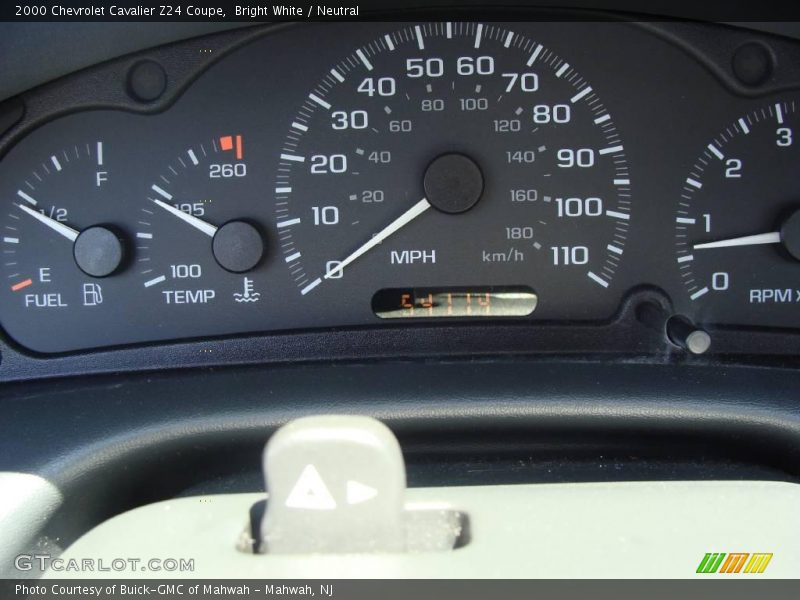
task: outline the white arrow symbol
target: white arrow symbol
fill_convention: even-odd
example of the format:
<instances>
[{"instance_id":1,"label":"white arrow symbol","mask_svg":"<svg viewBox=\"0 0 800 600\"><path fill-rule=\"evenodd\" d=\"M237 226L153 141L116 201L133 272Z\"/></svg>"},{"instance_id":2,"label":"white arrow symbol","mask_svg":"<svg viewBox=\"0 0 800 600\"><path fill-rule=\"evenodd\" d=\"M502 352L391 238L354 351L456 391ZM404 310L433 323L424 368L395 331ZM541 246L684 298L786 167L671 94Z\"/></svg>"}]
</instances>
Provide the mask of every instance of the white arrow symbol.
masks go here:
<instances>
[{"instance_id":1,"label":"white arrow symbol","mask_svg":"<svg viewBox=\"0 0 800 600\"><path fill-rule=\"evenodd\" d=\"M336 502L313 464L308 464L303 470L285 502L286 506L292 508L316 510L334 510L337 506Z\"/></svg>"},{"instance_id":2,"label":"white arrow symbol","mask_svg":"<svg viewBox=\"0 0 800 600\"><path fill-rule=\"evenodd\" d=\"M348 480L346 483L346 498L348 504L357 504L365 502L377 496L378 490L372 487L354 480Z\"/></svg>"}]
</instances>

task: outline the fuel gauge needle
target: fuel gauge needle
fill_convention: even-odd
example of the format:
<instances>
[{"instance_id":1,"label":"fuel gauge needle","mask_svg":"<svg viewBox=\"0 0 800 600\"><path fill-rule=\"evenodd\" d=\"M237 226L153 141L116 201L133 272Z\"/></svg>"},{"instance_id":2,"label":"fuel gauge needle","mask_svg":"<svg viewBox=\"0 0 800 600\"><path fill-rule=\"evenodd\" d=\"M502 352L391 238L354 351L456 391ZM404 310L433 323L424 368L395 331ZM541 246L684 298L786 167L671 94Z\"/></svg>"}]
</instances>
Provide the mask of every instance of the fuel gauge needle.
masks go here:
<instances>
[{"instance_id":1,"label":"fuel gauge needle","mask_svg":"<svg viewBox=\"0 0 800 600\"><path fill-rule=\"evenodd\" d=\"M347 266L408 224L432 206L427 199L423 198L391 223L343 260L334 268L325 274L324 278L328 279L339 273Z\"/></svg>"},{"instance_id":2,"label":"fuel gauge needle","mask_svg":"<svg viewBox=\"0 0 800 600\"><path fill-rule=\"evenodd\" d=\"M707 249L759 245L782 243L781 232L770 232L766 233L753 235L733 238L711 242L696 244L692 248L696 250L701 249Z\"/></svg>"},{"instance_id":3,"label":"fuel gauge needle","mask_svg":"<svg viewBox=\"0 0 800 600\"><path fill-rule=\"evenodd\" d=\"M20 204L18 207L25 212L64 237L74 243L80 233L76 230L40 212Z\"/></svg>"},{"instance_id":4,"label":"fuel gauge needle","mask_svg":"<svg viewBox=\"0 0 800 600\"><path fill-rule=\"evenodd\" d=\"M154 203L172 214L210 237L214 237L218 228L211 224L185 212L169 204L157 199L151 199Z\"/></svg>"}]
</instances>

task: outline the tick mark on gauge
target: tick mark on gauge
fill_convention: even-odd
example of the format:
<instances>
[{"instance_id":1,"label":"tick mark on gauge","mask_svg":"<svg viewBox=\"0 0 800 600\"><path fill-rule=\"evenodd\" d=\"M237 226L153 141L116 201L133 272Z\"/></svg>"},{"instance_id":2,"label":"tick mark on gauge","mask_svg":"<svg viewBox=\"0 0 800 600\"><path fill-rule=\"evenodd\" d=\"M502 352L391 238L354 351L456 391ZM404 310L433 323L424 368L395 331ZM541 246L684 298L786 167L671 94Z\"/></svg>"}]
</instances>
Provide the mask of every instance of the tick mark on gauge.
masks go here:
<instances>
[{"instance_id":1,"label":"tick mark on gauge","mask_svg":"<svg viewBox=\"0 0 800 600\"><path fill-rule=\"evenodd\" d=\"M144 283L144 287L151 287L155 285L159 284L165 281L166 280L166 276L162 275L160 276L147 281Z\"/></svg>"},{"instance_id":2,"label":"tick mark on gauge","mask_svg":"<svg viewBox=\"0 0 800 600\"><path fill-rule=\"evenodd\" d=\"M783 124L784 120L782 108L780 103L776 103L775 106L775 111L776 119L778 124Z\"/></svg>"},{"instance_id":3,"label":"tick mark on gauge","mask_svg":"<svg viewBox=\"0 0 800 600\"><path fill-rule=\"evenodd\" d=\"M677 217L676 222L680 224L686 224L693 225L696 223L696 219L692 218L681 217Z\"/></svg>"},{"instance_id":4,"label":"tick mark on gauge","mask_svg":"<svg viewBox=\"0 0 800 600\"><path fill-rule=\"evenodd\" d=\"M172 200L172 195L167 192L161 188L157 185L153 184L151 187L152 190L163 197L168 200Z\"/></svg>"},{"instance_id":5,"label":"tick mark on gauge","mask_svg":"<svg viewBox=\"0 0 800 600\"><path fill-rule=\"evenodd\" d=\"M331 104L321 98L312 92L308 97L314 102L320 106L326 109L326 110L331 108Z\"/></svg>"},{"instance_id":6,"label":"tick mark on gauge","mask_svg":"<svg viewBox=\"0 0 800 600\"><path fill-rule=\"evenodd\" d=\"M594 119L594 123L597 124L601 124L609 120L610 120L610 115L606 113L606 114L600 116Z\"/></svg>"},{"instance_id":7,"label":"tick mark on gauge","mask_svg":"<svg viewBox=\"0 0 800 600\"><path fill-rule=\"evenodd\" d=\"M516 116L517 115L521 115L524 111L522 107L518 107L515 111Z\"/></svg>"},{"instance_id":8,"label":"tick mark on gauge","mask_svg":"<svg viewBox=\"0 0 800 600\"><path fill-rule=\"evenodd\" d=\"M187 154L189 157L192 163L196 166L199 164L199 160L198 160L196 155L192 149L187 150Z\"/></svg>"},{"instance_id":9,"label":"tick mark on gauge","mask_svg":"<svg viewBox=\"0 0 800 600\"><path fill-rule=\"evenodd\" d=\"M586 86L574 96L569 101L574 104L582 99L592 92L592 86Z\"/></svg>"},{"instance_id":10,"label":"tick mark on gauge","mask_svg":"<svg viewBox=\"0 0 800 600\"><path fill-rule=\"evenodd\" d=\"M709 288L708 287L704 287L690 295L691 300L695 300L703 296L709 292Z\"/></svg>"},{"instance_id":11,"label":"tick mark on gauge","mask_svg":"<svg viewBox=\"0 0 800 600\"><path fill-rule=\"evenodd\" d=\"M18 238L10 237L4 237L3 240L4 243L14 244L18 244L19 243L19 239Z\"/></svg>"},{"instance_id":12,"label":"tick mark on gauge","mask_svg":"<svg viewBox=\"0 0 800 600\"><path fill-rule=\"evenodd\" d=\"M330 71L332 76L340 82L340 83L345 81L345 79L341 73L340 73L335 68Z\"/></svg>"},{"instance_id":13,"label":"tick mark on gauge","mask_svg":"<svg viewBox=\"0 0 800 600\"><path fill-rule=\"evenodd\" d=\"M391 108L389 106L385 106L384 108L384 112L387 114L391 114L392 112Z\"/></svg>"},{"instance_id":14,"label":"tick mark on gauge","mask_svg":"<svg viewBox=\"0 0 800 600\"><path fill-rule=\"evenodd\" d=\"M394 44L390 36L391 35L386 34L384 37L385 42L387 47L392 52L395 48Z\"/></svg>"},{"instance_id":15,"label":"tick mark on gauge","mask_svg":"<svg viewBox=\"0 0 800 600\"><path fill-rule=\"evenodd\" d=\"M358 196L356 194L352 194L349 196L349 200L352 201L353 201L357 200Z\"/></svg>"},{"instance_id":16,"label":"tick mark on gauge","mask_svg":"<svg viewBox=\"0 0 800 600\"><path fill-rule=\"evenodd\" d=\"M365 151L361 148L357 148L355 151L356 154L359 155L364 155Z\"/></svg>"},{"instance_id":17,"label":"tick mark on gauge","mask_svg":"<svg viewBox=\"0 0 800 600\"><path fill-rule=\"evenodd\" d=\"M276 227L281 228L283 228L302 223L300 218L293 218L295 219L291 219L284 221L278 222L276 223Z\"/></svg>"},{"instance_id":18,"label":"tick mark on gauge","mask_svg":"<svg viewBox=\"0 0 800 600\"><path fill-rule=\"evenodd\" d=\"M570 67L569 63L564 62L559 69L555 72L556 77L561 78L563 75Z\"/></svg>"},{"instance_id":19,"label":"tick mark on gauge","mask_svg":"<svg viewBox=\"0 0 800 600\"><path fill-rule=\"evenodd\" d=\"M301 295L305 295L311 291L318 286L321 282L321 278L318 278L313 281L301 289Z\"/></svg>"},{"instance_id":20,"label":"tick mark on gauge","mask_svg":"<svg viewBox=\"0 0 800 600\"><path fill-rule=\"evenodd\" d=\"M722 152L713 144L708 144L707 149L713 154L720 160L724 160L724 156Z\"/></svg>"},{"instance_id":21,"label":"tick mark on gauge","mask_svg":"<svg viewBox=\"0 0 800 600\"><path fill-rule=\"evenodd\" d=\"M22 190L18 190L17 195L24 200L32 205L37 205L37 201Z\"/></svg>"},{"instance_id":22,"label":"tick mark on gauge","mask_svg":"<svg viewBox=\"0 0 800 600\"><path fill-rule=\"evenodd\" d=\"M285 260L286 263L291 263L295 261L301 257L301 253L300 252L296 252L286 257Z\"/></svg>"},{"instance_id":23,"label":"tick mark on gauge","mask_svg":"<svg viewBox=\"0 0 800 600\"><path fill-rule=\"evenodd\" d=\"M475 37L474 46L475 49L479 49L480 47L482 35L483 28L483 24L478 24L476 29L476 33Z\"/></svg>"},{"instance_id":24,"label":"tick mark on gauge","mask_svg":"<svg viewBox=\"0 0 800 600\"><path fill-rule=\"evenodd\" d=\"M600 277L591 271L590 270L587 274L588 277L600 285L605 288L608 288L609 284L609 282Z\"/></svg>"},{"instance_id":25,"label":"tick mark on gauge","mask_svg":"<svg viewBox=\"0 0 800 600\"><path fill-rule=\"evenodd\" d=\"M610 217L615 218L626 220L630 220L630 216L629 214L611 210L606 210L605 214Z\"/></svg>"},{"instance_id":26,"label":"tick mark on gauge","mask_svg":"<svg viewBox=\"0 0 800 600\"><path fill-rule=\"evenodd\" d=\"M280 156L281 159L284 160L296 162L304 162L306 157L291 154L287 154L283 153Z\"/></svg>"},{"instance_id":27,"label":"tick mark on gauge","mask_svg":"<svg viewBox=\"0 0 800 600\"><path fill-rule=\"evenodd\" d=\"M690 262L694 259L693 255L685 255L677 258L677 262L680 263Z\"/></svg>"},{"instance_id":28,"label":"tick mark on gauge","mask_svg":"<svg viewBox=\"0 0 800 600\"><path fill-rule=\"evenodd\" d=\"M276 187L275 189L275 193L278 194L285 194L293 192L291 187Z\"/></svg>"},{"instance_id":29,"label":"tick mark on gauge","mask_svg":"<svg viewBox=\"0 0 800 600\"><path fill-rule=\"evenodd\" d=\"M52 157L51 155L51 161L57 171L61 171L62 167L58 159L54 154Z\"/></svg>"},{"instance_id":30,"label":"tick mark on gauge","mask_svg":"<svg viewBox=\"0 0 800 600\"><path fill-rule=\"evenodd\" d=\"M33 284L32 278L31 280L30 278L15 284L11 286L11 290L15 292L25 288Z\"/></svg>"},{"instance_id":31,"label":"tick mark on gauge","mask_svg":"<svg viewBox=\"0 0 800 600\"><path fill-rule=\"evenodd\" d=\"M153 235L152 233L140 232L136 232L136 237L140 239L153 239Z\"/></svg>"},{"instance_id":32,"label":"tick mark on gauge","mask_svg":"<svg viewBox=\"0 0 800 600\"><path fill-rule=\"evenodd\" d=\"M372 71L373 70L373 66L361 49L359 49L355 52L368 71Z\"/></svg>"},{"instance_id":33,"label":"tick mark on gauge","mask_svg":"<svg viewBox=\"0 0 800 600\"><path fill-rule=\"evenodd\" d=\"M418 25L416 26L415 27L415 33L418 45L419 50L424 50L425 48L421 27Z\"/></svg>"},{"instance_id":34,"label":"tick mark on gauge","mask_svg":"<svg viewBox=\"0 0 800 600\"><path fill-rule=\"evenodd\" d=\"M291 126L299 131L305 132L308 131L308 127L302 124L297 122L293 122Z\"/></svg>"},{"instance_id":35,"label":"tick mark on gauge","mask_svg":"<svg viewBox=\"0 0 800 600\"><path fill-rule=\"evenodd\" d=\"M693 187L697 189L701 189L702 188L702 184L698 181L694 179L690 178L686 178L686 183Z\"/></svg>"},{"instance_id":36,"label":"tick mark on gauge","mask_svg":"<svg viewBox=\"0 0 800 600\"><path fill-rule=\"evenodd\" d=\"M598 151L598 154L602 155L619 153L624 149L622 145L615 146L603 148Z\"/></svg>"},{"instance_id":37,"label":"tick mark on gauge","mask_svg":"<svg viewBox=\"0 0 800 600\"><path fill-rule=\"evenodd\" d=\"M741 118L737 121L743 133L746 135L750 133L750 130L747 124L744 119L745 118Z\"/></svg>"},{"instance_id":38,"label":"tick mark on gauge","mask_svg":"<svg viewBox=\"0 0 800 600\"><path fill-rule=\"evenodd\" d=\"M541 52L542 52L543 48L541 44L540 44L536 46L536 47L526 63L527 66L532 66L533 64L537 59Z\"/></svg>"},{"instance_id":39,"label":"tick mark on gauge","mask_svg":"<svg viewBox=\"0 0 800 600\"><path fill-rule=\"evenodd\" d=\"M613 181L614 185L625 186L630 185L630 180L628 179L614 179Z\"/></svg>"},{"instance_id":40,"label":"tick mark on gauge","mask_svg":"<svg viewBox=\"0 0 800 600\"><path fill-rule=\"evenodd\" d=\"M504 47L509 48L513 40L515 34L511 31L509 31L506 36L504 43Z\"/></svg>"},{"instance_id":41,"label":"tick mark on gauge","mask_svg":"<svg viewBox=\"0 0 800 600\"><path fill-rule=\"evenodd\" d=\"M622 255L623 253L623 249L617 246L608 243L607 248L608 250L618 255Z\"/></svg>"}]
</instances>

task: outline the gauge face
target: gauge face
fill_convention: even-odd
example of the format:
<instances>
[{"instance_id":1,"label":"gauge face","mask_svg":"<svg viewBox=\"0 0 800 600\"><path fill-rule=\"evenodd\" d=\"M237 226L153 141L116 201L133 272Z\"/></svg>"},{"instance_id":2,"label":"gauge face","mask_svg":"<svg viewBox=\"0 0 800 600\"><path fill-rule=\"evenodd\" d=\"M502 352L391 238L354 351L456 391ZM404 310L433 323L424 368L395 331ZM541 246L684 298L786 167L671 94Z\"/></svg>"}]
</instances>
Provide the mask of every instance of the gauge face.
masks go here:
<instances>
[{"instance_id":1,"label":"gauge face","mask_svg":"<svg viewBox=\"0 0 800 600\"><path fill-rule=\"evenodd\" d=\"M96 332L87 332L84 337L105 339L105 327L116 320L125 295L118 276L125 272L132 256L130 244L124 229L126 207L119 193L120 176L118 147L103 140L92 139L53 149L30 161L18 156L11 160L18 178L4 178L1 195L7 199L2 206L2 238L4 281L0 294L3 308L3 324L13 336L21 332L35 339L34 347L46 350L60 350L65 337L80 336L84 318L99 328Z\"/></svg>"},{"instance_id":2,"label":"gauge face","mask_svg":"<svg viewBox=\"0 0 800 600\"><path fill-rule=\"evenodd\" d=\"M797 168L800 163L800 148L794 138L800 123L796 100L785 100L759 109L738 119L708 144L684 181L675 219L677 261L688 297L699 320L710 323L783 327L800 327L800 198L800 180L797 176Z\"/></svg>"},{"instance_id":3,"label":"gauge face","mask_svg":"<svg viewBox=\"0 0 800 600\"><path fill-rule=\"evenodd\" d=\"M141 209L136 236L138 254L137 267L146 293L159 304L177 309L185 316L187 310L218 310L237 306L252 307L260 301L263 290L254 273L262 263L265 253L265 237L260 224L259 203L256 188L249 184L243 135L222 135L189 148L171 162L149 187L148 201Z\"/></svg>"},{"instance_id":4,"label":"gauge face","mask_svg":"<svg viewBox=\"0 0 800 600\"><path fill-rule=\"evenodd\" d=\"M297 110L286 134L275 179L275 215L281 255L300 297L321 296L332 302L361 297L366 305L377 290L411 286L527 286L539 297L534 317L602 318L611 315L620 297L609 291L624 254L631 217L631 179L622 139L592 82L586 81L569 62L541 44L505 27L472 23L434 23L390 31L332 65Z\"/></svg>"}]
</instances>

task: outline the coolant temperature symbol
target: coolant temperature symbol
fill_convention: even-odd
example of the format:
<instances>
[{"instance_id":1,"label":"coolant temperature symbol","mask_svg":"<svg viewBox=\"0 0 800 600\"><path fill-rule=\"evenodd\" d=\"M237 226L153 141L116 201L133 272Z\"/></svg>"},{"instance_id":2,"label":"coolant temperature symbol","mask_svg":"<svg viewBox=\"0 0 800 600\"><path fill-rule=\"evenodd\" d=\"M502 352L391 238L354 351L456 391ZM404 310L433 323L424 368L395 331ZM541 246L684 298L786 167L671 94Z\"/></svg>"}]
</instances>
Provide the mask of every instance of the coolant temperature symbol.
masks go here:
<instances>
[{"instance_id":1,"label":"coolant temperature symbol","mask_svg":"<svg viewBox=\"0 0 800 600\"><path fill-rule=\"evenodd\" d=\"M234 298L237 303L254 303L259 301L261 294L254 291L253 280L247 277L243 277L243 293L237 293L239 292L233 294Z\"/></svg>"}]
</instances>

